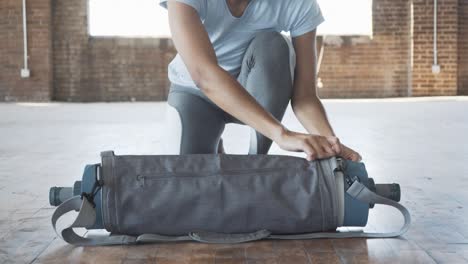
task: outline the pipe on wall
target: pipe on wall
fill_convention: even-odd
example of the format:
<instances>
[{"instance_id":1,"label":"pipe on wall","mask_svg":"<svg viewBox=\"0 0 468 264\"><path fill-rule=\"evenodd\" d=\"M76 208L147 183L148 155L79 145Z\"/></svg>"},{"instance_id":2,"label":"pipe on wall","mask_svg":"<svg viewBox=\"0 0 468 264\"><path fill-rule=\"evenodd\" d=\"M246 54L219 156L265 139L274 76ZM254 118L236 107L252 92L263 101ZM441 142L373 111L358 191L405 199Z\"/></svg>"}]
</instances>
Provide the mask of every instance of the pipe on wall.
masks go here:
<instances>
[{"instance_id":1,"label":"pipe on wall","mask_svg":"<svg viewBox=\"0 0 468 264\"><path fill-rule=\"evenodd\" d=\"M30 75L30 71L28 67L28 51L27 32L27 24L26 5L26 0L23 0L23 5L22 3L23 9L23 37L24 57L24 67L25 68L21 69L21 77L24 78L28 78Z\"/></svg>"},{"instance_id":2,"label":"pipe on wall","mask_svg":"<svg viewBox=\"0 0 468 264\"><path fill-rule=\"evenodd\" d=\"M437 65L437 0L434 0L434 65Z\"/></svg>"},{"instance_id":3,"label":"pipe on wall","mask_svg":"<svg viewBox=\"0 0 468 264\"><path fill-rule=\"evenodd\" d=\"M413 83L413 79L414 57L414 4L413 0L409 0L409 19L408 26L409 24L408 37L409 47L408 56L408 62L407 73L408 77L407 84L407 96L409 97L413 96L413 89L412 87Z\"/></svg>"},{"instance_id":4,"label":"pipe on wall","mask_svg":"<svg viewBox=\"0 0 468 264\"><path fill-rule=\"evenodd\" d=\"M440 73L440 65L438 65L438 58L437 39L437 35L438 27L437 29L438 10L438 0L434 0L434 17L433 19L434 23L433 34L434 32L433 39L433 55L434 59L433 60L432 71L435 75L436 74Z\"/></svg>"}]
</instances>

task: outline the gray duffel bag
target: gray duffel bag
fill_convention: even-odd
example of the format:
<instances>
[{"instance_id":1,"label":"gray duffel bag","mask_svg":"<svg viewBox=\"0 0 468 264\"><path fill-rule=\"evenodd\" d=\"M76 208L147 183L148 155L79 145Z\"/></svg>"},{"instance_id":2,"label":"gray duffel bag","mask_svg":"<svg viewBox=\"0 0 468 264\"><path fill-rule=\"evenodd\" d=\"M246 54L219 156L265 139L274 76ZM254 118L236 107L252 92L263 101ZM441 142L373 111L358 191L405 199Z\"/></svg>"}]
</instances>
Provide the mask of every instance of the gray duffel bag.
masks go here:
<instances>
[{"instance_id":1,"label":"gray duffel bag","mask_svg":"<svg viewBox=\"0 0 468 264\"><path fill-rule=\"evenodd\" d=\"M102 163L87 165L82 180L75 183L74 187L52 187L50 194L50 204L58 206L52 217L52 224L57 234L70 244L79 245L113 245L194 240L209 243L237 243L265 239L295 239L373 237L392 237L402 235L410 226L410 216L408 210L398 202L400 198L399 184L376 184L367 174L364 164L336 158L310 161L297 157L274 155L236 155L214 154L176 155L115 155L112 150L101 153ZM375 204L385 204L397 208L404 216L404 224L400 230L388 233L337 232L337 227L350 226L366 226L369 209ZM79 211L73 224L59 231L56 227L57 220L70 211ZM106 229L111 235L99 236L79 236L73 229L78 227L90 229Z\"/></svg>"}]
</instances>

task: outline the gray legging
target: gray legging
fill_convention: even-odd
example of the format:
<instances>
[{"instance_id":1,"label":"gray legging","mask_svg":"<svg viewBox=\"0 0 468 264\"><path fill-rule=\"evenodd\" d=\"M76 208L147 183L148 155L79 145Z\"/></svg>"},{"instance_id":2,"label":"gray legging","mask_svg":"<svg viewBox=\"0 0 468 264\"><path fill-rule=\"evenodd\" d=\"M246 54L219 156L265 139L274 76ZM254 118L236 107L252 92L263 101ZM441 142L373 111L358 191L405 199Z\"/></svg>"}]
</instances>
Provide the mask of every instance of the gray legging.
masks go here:
<instances>
[{"instance_id":1,"label":"gray legging","mask_svg":"<svg viewBox=\"0 0 468 264\"><path fill-rule=\"evenodd\" d=\"M274 32L260 33L251 41L243 59L238 81L258 102L278 120L282 119L292 94L292 83L290 53L290 44L280 33ZM198 89L172 84L169 91L168 104L176 110L180 118L180 149L179 154L200 154L217 153L221 136L226 123L233 123L244 124L217 106ZM270 139L252 129L250 139L249 154L267 154L272 143ZM176 120L169 120L169 122L176 122ZM178 134L175 130L170 132Z\"/></svg>"}]
</instances>

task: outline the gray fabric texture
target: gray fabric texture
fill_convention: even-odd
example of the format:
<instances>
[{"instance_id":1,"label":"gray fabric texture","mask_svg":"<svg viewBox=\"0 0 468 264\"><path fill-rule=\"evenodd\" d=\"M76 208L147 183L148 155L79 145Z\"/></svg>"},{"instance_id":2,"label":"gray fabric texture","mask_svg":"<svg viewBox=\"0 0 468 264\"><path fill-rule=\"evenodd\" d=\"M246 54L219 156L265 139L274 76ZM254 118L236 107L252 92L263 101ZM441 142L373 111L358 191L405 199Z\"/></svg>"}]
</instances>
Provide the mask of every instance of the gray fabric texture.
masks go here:
<instances>
[{"instance_id":1,"label":"gray fabric texture","mask_svg":"<svg viewBox=\"0 0 468 264\"><path fill-rule=\"evenodd\" d=\"M141 155L114 155L106 151L102 156L103 198L103 217L105 228L112 233L129 235L154 234L177 236L196 231L223 233L250 233L265 229L277 234L316 232L335 230L337 226L337 214L336 185L333 170L337 163L330 159L313 162L309 162L302 158L270 155L226 155L222 154L168 155Z\"/></svg>"}]
</instances>

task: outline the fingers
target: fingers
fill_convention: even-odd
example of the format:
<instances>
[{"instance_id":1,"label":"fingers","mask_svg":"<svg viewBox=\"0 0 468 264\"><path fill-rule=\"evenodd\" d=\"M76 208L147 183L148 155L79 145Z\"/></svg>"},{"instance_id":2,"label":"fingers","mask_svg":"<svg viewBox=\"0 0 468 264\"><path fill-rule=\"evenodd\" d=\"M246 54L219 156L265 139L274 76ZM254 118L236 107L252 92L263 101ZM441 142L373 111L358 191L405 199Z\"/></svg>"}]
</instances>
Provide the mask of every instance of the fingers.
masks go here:
<instances>
[{"instance_id":1,"label":"fingers","mask_svg":"<svg viewBox=\"0 0 468 264\"><path fill-rule=\"evenodd\" d=\"M342 151L340 154L340 156L344 158L352 161L357 162L361 161L362 159L361 155L357 152L344 145L341 144L341 147Z\"/></svg>"},{"instance_id":2,"label":"fingers","mask_svg":"<svg viewBox=\"0 0 468 264\"><path fill-rule=\"evenodd\" d=\"M330 143L326 137L322 137L321 140L322 147L325 151L327 155L329 155L334 156L340 154L333 149L333 145Z\"/></svg>"},{"instance_id":3,"label":"fingers","mask_svg":"<svg viewBox=\"0 0 468 264\"><path fill-rule=\"evenodd\" d=\"M362 158L360 154L356 152L354 152L352 157L352 161L358 162L362 160Z\"/></svg>"},{"instance_id":4,"label":"fingers","mask_svg":"<svg viewBox=\"0 0 468 264\"><path fill-rule=\"evenodd\" d=\"M322 147L319 143L320 142L316 142L316 140L310 138L309 137L308 142L313 148L316 154L318 159L319 159L323 158L324 154L324 151Z\"/></svg>"},{"instance_id":5,"label":"fingers","mask_svg":"<svg viewBox=\"0 0 468 264\"><path fill-rule=\"evenodd\" d=\"M315 137L315 139L318 145L317 148L320 148L322 151L324 156L334 155L336 154L332 147L332 146L326 137L318 136L319 137Z\"/></svg>"},{"instance_id":6,"label":"fingers","mask_svg":"<svg viewBox=\"0 0 468 264\"><path fill-rule=\"evenodd\" d=\"M326 137L320 137L320 142L323 149L324 149L326 153L325 152L324 158L326 158L338 155L340 153L336 150L338 149L334 146L339 146L339 142L337 138L335 136L333 140L330 140Z\"/></svg>"},{"instance_id":7,"label":"fingers","mask_svg":"<svg viewBox=\"0 0 468 264\"><path fill-rule=\"evenodd\" d=\"M328 136L330 137L325 137L332 146L332 148L336 155L340 155L341 154L343 150L341 146L341 144L338 138L333 136Z\"/></svg>"},{"instance_id":8,"label":"fingers","mask_svg":"<svg viewBox=\"0 0 468 264\"><path fill-rule=\"evenodd\" d=\"M323 159L328 158L334 156L340 156L346 159L358 162L362 160L360 154L342 144L338 138L333 136L327 137L320 136L314 135L309 135L302 139L302 150L307 154L306 157L309 161L316 159Z\"/></svg>"},{"instance_id":9,"label":"fingers","mask_svg":"<svg viewBox=\"0 0 468 264\"><path fill-rule=\"evenodd\" d=\"M347 156L348 156L347 159L349 159L355 162L358 162L360 159L360 155L356 152L348 148L348 152L349 152Z\"/></svg>"},{"instance_id":10,"label":"fingers","mask_svg":"<svg viewBox=\"0 0 468 264\"><path fill-rule=\"evenodd\" d=\"M305 152L308 154L307 158L314 159L316 158L321 159L328 158L336 155L337 154L333 149L332 145L330 143L325 137L319 136L308 136L308 137L304 139L303 143Z\"/></svg>"},{"instance_id":11,"label":"fingers","mask_svg":"<svg viewBox=\"0 0 468 264\"><path fill-rule=\"evenodd\" d=\"M288 132L276 142L282 149L290 151L294 151L305 152L307 160L323 159L328 158L339 155L343 157L351 153L345 153L345 146L341 144L338 138L333 136L327 137L316 135L297 133L292 131L288 131ZM357 155L351 159L355 160L359 160L360 158L359 154L356 153Z\"/></svg>"},{"instance_id":12,"label":"fingers","mask_svg":"<svg viewBox=\"0 0 468 264\"><path fill-rule=\"evenodd\" d=\"M308 161L312 161L316 159L316 155L312 154L312 155L307 154L306 157L306 158Z\"/></svg>"},{"instance_id":13,"label":"fingers","mask_svg":"<svg viewBox=\"0 0 468 264\"><path fill-rule=\"evenodd\" d=\"M340 142L338 138L334 136L329 136L325 138L331 143L329 144L336 145L334 144L339 144Z\"/></svg>"},{"instance_id":14,"label":"fingers","mask_svg":"<svg viewBox=\"0 0 468 264\"><path fill-rule=\"evenodd\" d=\"M302 151L306 153L306 159L310 161L316 159L317 157L316 151L314 147L306 140L308 139L303 139L302 144Z\"/></svg>"}]
</instances>

